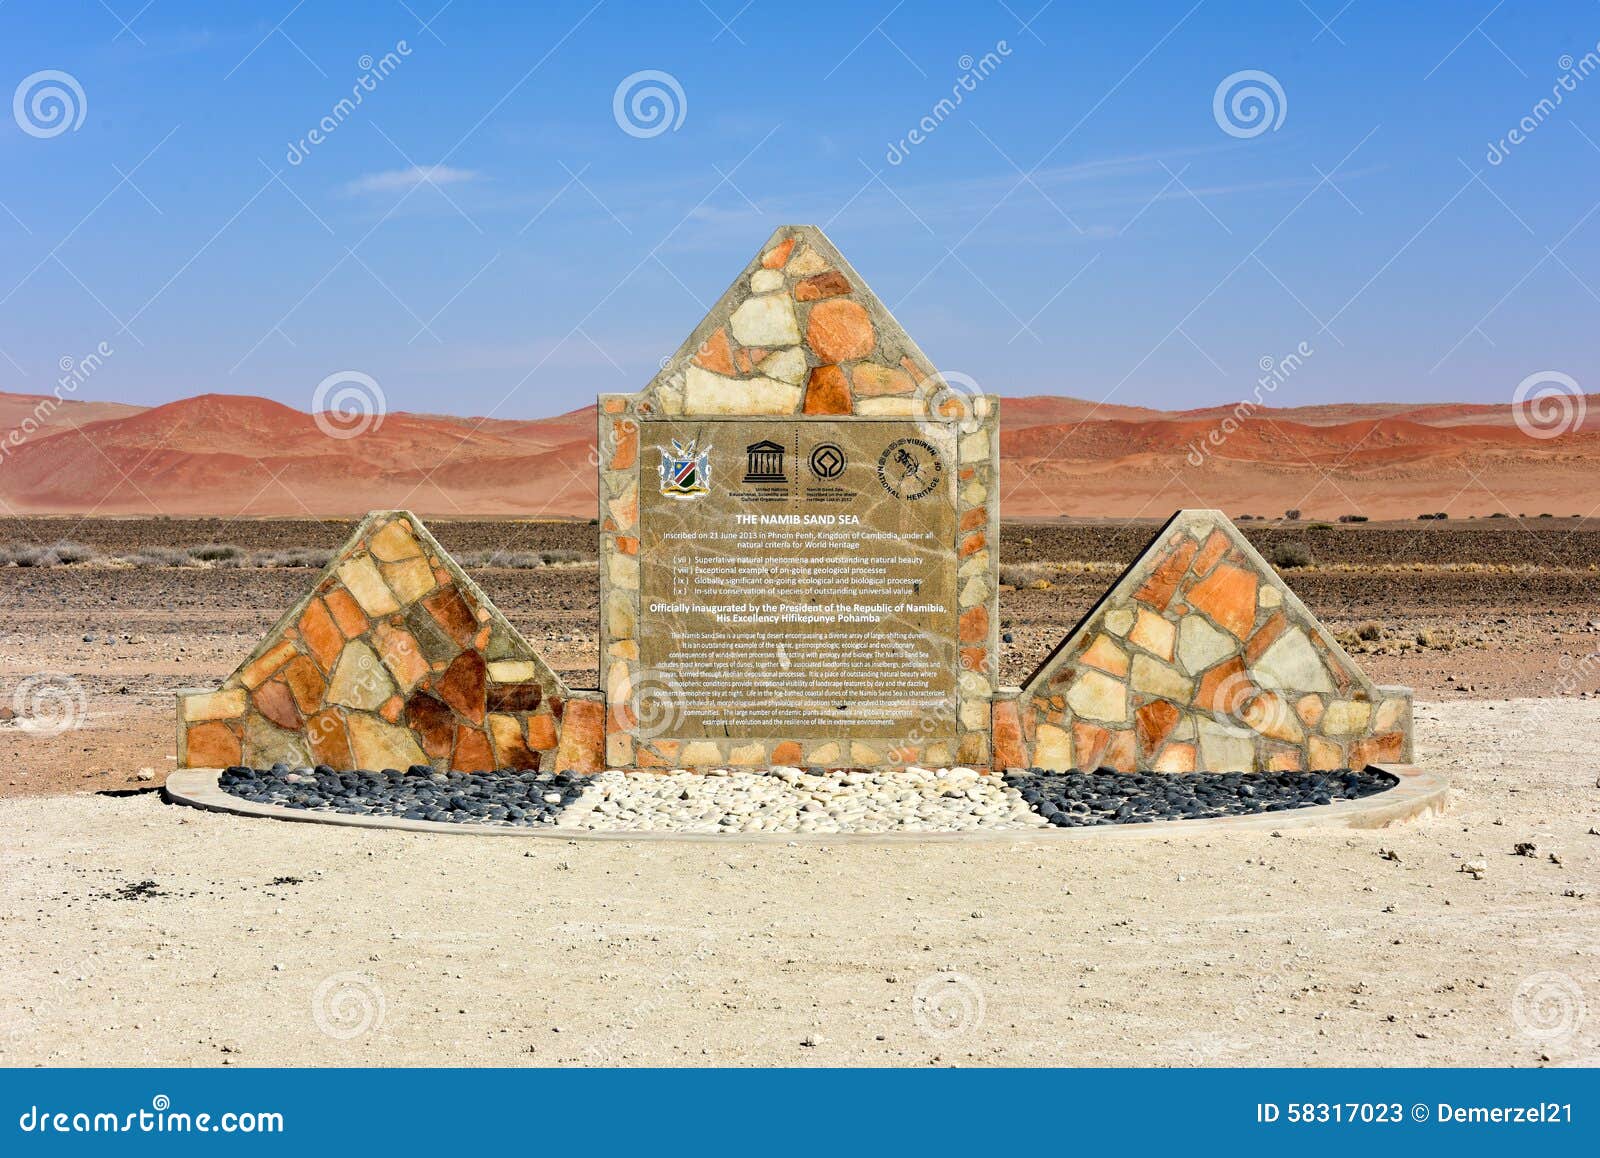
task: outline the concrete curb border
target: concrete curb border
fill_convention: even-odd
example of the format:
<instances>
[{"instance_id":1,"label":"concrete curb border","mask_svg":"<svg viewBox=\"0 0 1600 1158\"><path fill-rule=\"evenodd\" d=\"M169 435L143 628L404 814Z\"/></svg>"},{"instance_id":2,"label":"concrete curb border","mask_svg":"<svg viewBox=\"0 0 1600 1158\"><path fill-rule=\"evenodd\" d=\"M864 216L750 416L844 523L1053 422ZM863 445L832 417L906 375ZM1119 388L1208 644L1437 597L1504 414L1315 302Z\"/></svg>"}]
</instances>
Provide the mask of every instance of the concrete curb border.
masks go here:
<instances>
[{"instance_id":1,"label":"concrete curb border","mask_svg":"<svg viewBox=\"0 0 1600 1158\"><path fill-rule=\"evenodd\" d=\"M417 833L623 841L698 841L714 843L860 843L1047 841L1067 839L1125 839L1184 838L1242 832L1316 828L1375 829L1445 811L1449 788L1443 777L1412 765L1393 765L1380 769L1400 779L1396 787L1366 798L1310 808L1241 816L1075 828L1001 829L960 832L809 833L719 833L594 831L556 824L538 827L509 827L351 815L258 804L224 792L218 783L222 769L186 769L171 773L162 791L166 802L242 816Z\"/></svg>"}]
</instances>

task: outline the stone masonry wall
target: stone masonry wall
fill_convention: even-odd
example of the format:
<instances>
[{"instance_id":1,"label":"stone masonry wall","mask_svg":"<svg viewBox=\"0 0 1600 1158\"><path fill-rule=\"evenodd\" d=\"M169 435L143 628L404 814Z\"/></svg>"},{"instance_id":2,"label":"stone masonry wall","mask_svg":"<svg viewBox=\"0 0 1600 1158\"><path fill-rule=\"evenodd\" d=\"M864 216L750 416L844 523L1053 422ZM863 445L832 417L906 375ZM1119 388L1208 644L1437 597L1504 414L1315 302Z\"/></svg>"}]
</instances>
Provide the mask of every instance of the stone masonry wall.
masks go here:
<instances>
[{"instance_id":1,"label":"stone masonry wall","mask_svg":"<svg viewBox=\"0 0 1600 1158\"><path fill-rule=\"evenodd\" d=\"M606 698L606 764L611 767L677 767L794 765L892 767L911 763L989 765L990 704L997 681L998 400L962 389L937 374L935 368L821 231L808 225L778 229L656 377L638 394L603 395L599 407L599 514L601 522L601 685ZM869 743L780 739L759 743L707 740L681 742L642 730L639 652L639 551L640 421L650 418L733 415L904 417L948 427L958 444L959 672L956 740L889 748Z\"/></svg>"},{"instance_id":2,"label":"stone masonry wall","mask_svg":"<svg viewBox=\"0 0 1600 1158\"><path fill-rule=\"evenodd\" d=\"M995 766L1170 772L1360 768L1412 760L1412 702L1410 688L1376 688L1220 510L1187 510L1174 515L1135 563L1023 686L998 696L994 708Z\"/></svg>"},{"instance_id":3,"label":"stone masonry wall","mask_svg":"<svg viewBox=\"0 0 1600 1158\"><path fill-rule=\"evenodd\" d=\"M178 767L210 767L326 764L338 770L398 768L422 764L463 771L548 768L594 771L600 767L601 705L595 693L572 693L409 511L369 514L301 602L283 617L219 690L181 691L178 700Z\"/></svg>"}]
</instances>

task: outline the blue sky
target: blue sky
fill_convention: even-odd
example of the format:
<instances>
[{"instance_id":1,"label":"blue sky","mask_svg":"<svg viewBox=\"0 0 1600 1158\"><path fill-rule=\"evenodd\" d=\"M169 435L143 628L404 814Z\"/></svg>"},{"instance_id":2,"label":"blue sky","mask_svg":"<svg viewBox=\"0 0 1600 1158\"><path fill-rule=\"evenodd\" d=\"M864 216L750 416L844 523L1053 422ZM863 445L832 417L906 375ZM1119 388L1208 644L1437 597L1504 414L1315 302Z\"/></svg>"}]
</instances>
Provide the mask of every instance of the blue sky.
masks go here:
<instances>
[{"instance_id":1,"label":"blue sky","mask_svg":"<svg viewBox=\"0 0 1600 1158\"><path fill-rule=\"evenodd\" d=\"M0 88L9 93L42 69L67 73L82 91L82 123L58 133L27 104L0 119L0 389L48 392L62 362L106 344L115 352L75 396L155 403L207 391L262 394L304 409L329 373L355 369L378 380L392 409L536 418L643 385L777 224L822 224L937 364L1003 395L1051 393L1176 409L1249 395L1264 363L1305 346L1313 352L1271 399L1277 405L1365 399L1505 401L1528 374L1556 369L1600 390L1600 75L1577 77L1600 40L1600 4L1298 2L1075 5L1018 0L961 3L586 2L514 6L426 0L248 5L131 0L10 0L0 5ZM645 69L670 74L682 123L654 135L623 131L612 106L620 82ZM1213 100L1224 79L1247 69L1271 76L1274 127L1217 118ZM397 61L346 116L333 111L386 52ZM1486 154L1527 116L1536 126L1492 164ZM338 127L291 159L291 147L331 114ZM1567 76L1560 106L1535 112ZM959 107L937 109L967 75ZM917 144L907 136L926 117L935 127Z\"/></svg>"}]
</instances>

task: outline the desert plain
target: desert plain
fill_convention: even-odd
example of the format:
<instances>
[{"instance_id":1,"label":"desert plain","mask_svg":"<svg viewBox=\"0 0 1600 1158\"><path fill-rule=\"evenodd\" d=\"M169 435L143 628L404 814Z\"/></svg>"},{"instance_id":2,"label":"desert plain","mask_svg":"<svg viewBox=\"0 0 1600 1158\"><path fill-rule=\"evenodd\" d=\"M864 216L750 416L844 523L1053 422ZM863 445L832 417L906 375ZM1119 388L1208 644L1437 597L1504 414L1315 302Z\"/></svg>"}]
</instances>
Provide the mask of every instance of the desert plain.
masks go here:
<instances>
[{"instance_id":1,"label":"desert plain","mask_svg":"<svg viewBox=\"0 0 1600 1158\"><path fill-rule=\"evenodd\" d=\"M407 834L238 818L164 804L157 789L173 766L173 690L221 681L317 574L278 563L271 552L334 549L354 526L350 519L0 519L0 544L26 551L70 538L93 556L65 566L0 566L0 706L28 678L57 672L83 694L73 727L52 735L29 728L27 714L0 723L0 1065L108 1064L1595 1065L1600 1048L1600 521L1509 517L1349 524L1255 520L1240 524L1375 680L1417 689L1417 762L1451 781L1448 812L1390 829L1287 829L1278 834L888 844L816 839L756 846L730 838L649 843ZM594 686L597 584L588 522L437 519L429 526L571 684ZM1021 681L1153 535L1158 522L1040 518L1006 523L1001 534L1003 679ZM236 548L230 557L173 564L202 543Z\"/></svg>"}]
</instances>

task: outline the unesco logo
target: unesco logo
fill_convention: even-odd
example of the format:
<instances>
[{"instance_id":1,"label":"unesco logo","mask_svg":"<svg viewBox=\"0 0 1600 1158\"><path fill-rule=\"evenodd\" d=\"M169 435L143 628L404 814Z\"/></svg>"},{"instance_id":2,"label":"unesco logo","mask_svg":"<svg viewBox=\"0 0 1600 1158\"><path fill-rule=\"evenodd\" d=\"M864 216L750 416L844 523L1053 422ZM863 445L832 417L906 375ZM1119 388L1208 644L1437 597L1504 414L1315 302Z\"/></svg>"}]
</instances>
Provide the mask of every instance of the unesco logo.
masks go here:
<instances>
[{"instance_id":1,"label":"unesco logo","mask_svg":"<svg viewBox=\"0 0 1600 1158\"><path fill-rule=\"evenodd\" d=\"M816 477L823 480L832 480L842 474L847 464L847 459L843 451L838 445L831 443L821 443L813 450L809 458L809 467Z\"/></svg>"}]
</instances>

